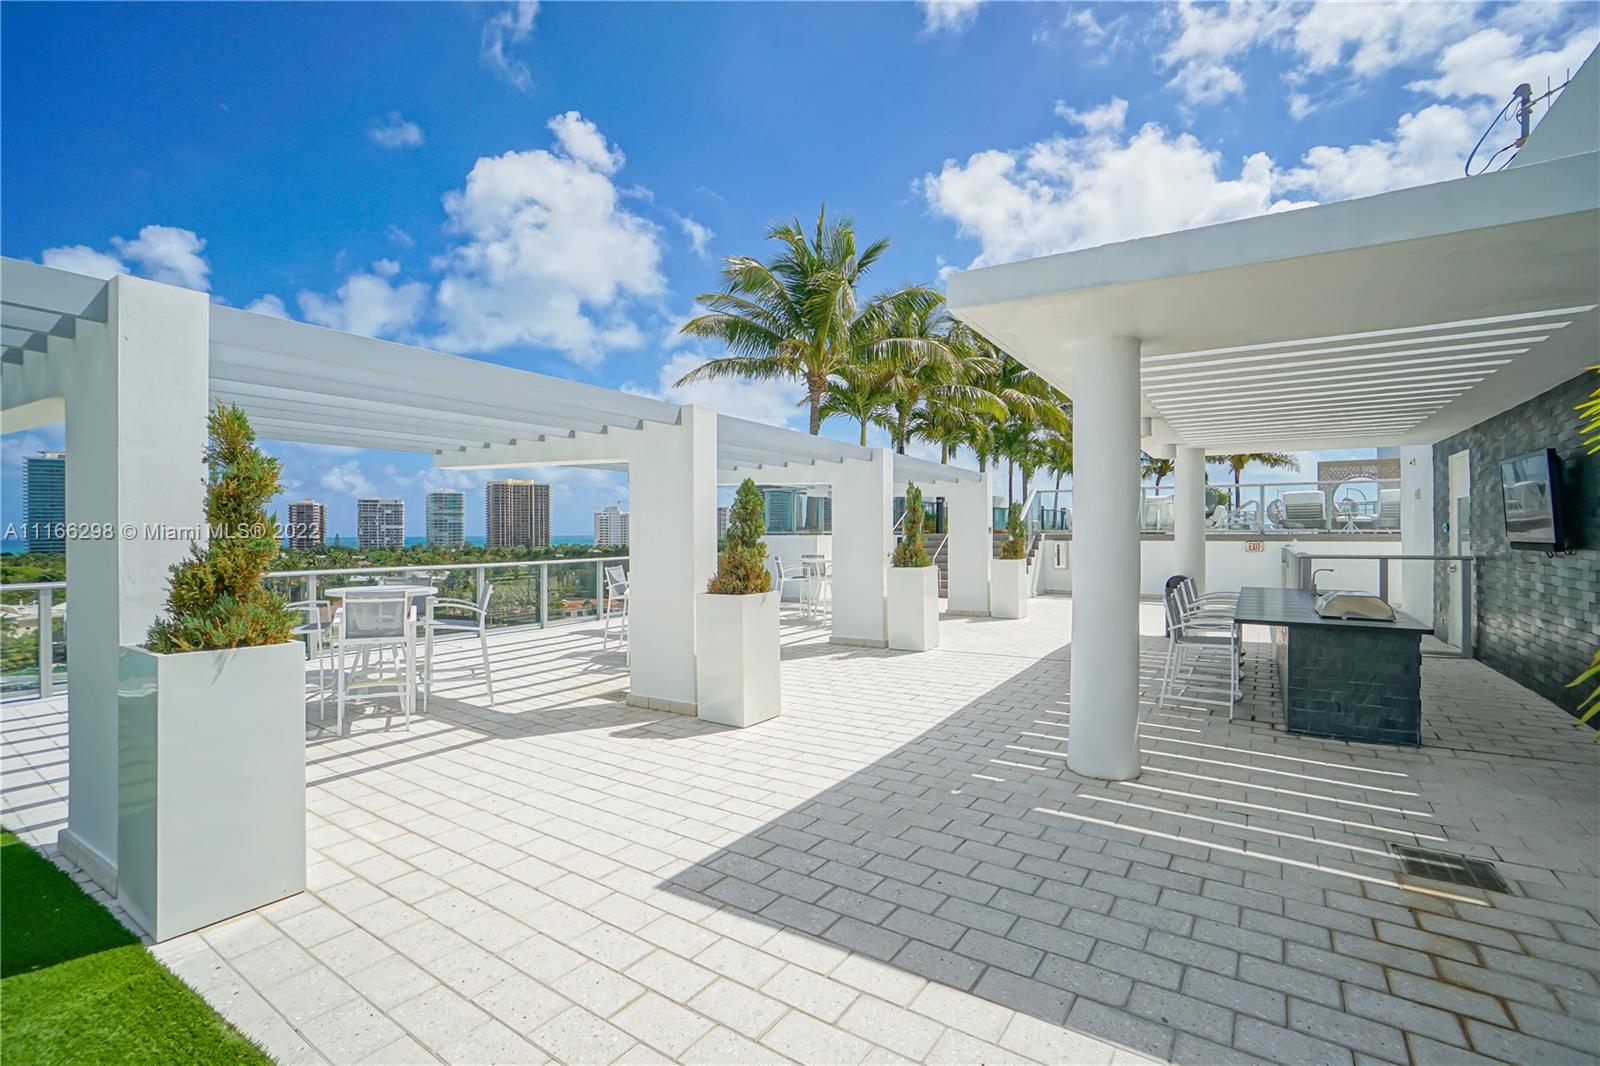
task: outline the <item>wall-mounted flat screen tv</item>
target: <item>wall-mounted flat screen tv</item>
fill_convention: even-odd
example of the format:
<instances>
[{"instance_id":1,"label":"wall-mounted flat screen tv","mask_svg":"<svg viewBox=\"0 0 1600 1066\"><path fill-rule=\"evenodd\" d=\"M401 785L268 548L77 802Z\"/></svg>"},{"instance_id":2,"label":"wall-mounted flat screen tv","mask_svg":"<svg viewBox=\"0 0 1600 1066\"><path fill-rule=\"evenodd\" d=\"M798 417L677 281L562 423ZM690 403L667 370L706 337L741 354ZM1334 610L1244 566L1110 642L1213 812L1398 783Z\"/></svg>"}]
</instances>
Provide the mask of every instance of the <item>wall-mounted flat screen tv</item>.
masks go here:
<instances>
[{"instance_id":1,"label":"wall-mounted flat screen tv","mask_svg":"<svg viewBox=\"0 0 1600 1066\"><path fill-rule=\"evenodd\" d=\"M1562 543L1560 488L1561 484L1560 458L1552 448L1504 461L1501 466L1506 532L1511 546L1551 551L1558 550Z\"/></svg>"}]
</instances>

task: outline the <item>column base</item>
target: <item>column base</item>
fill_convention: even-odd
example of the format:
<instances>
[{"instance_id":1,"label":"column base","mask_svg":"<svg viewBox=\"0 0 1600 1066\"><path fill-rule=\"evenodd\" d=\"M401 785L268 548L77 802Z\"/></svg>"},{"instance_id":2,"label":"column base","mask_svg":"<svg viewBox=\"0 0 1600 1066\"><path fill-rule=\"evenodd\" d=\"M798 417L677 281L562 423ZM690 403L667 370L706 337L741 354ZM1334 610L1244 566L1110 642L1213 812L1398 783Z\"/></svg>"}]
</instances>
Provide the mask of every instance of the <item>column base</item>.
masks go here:
<instances>
[{"instance_id":1,"label":"column base","mask_svg":"<svg viewBox=\"0 0 1600 1066\"><path fill-rule=\"evenodd\" d=\"M117 864L79 837L68 827L59 832L57 843L58 853L83 872L95 883L115 898L118 892Z\"/></svg>"}]
</instances>

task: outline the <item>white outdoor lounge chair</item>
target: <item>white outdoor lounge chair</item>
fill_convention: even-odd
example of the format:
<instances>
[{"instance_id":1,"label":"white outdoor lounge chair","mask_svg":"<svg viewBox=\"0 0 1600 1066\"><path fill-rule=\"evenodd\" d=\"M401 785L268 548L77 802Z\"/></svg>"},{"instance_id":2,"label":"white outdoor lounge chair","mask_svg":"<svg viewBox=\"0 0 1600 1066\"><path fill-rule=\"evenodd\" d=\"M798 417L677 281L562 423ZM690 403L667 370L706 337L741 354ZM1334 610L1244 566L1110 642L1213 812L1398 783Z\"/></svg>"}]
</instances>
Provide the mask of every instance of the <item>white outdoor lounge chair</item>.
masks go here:
<instances>
[{"instance_id":1,"label":"white outdoor lounge chair","mask_svg":"<svg viewBox=\"0 0 1600 1066\"><path fill-rule=\"evenodd\" d=\"M1383 488L1378 492L1378 513L1377 528L1385 530L1399 529L1401 524L1401 490L1397 488Z\"/></svg>"},{"instance_id":2,"label":"white outdoor lounge chair","mask_svg":"<svg viewBox=\"0 0 1600 1066\"><path fill-rule=\"evenodd\" d=\"M1313 490L1285 492L1282 497L1284 515L1282 523L1285 528L1294 529L1328 529L1327 497L1323 492Z\"/></svg>"}]
</instances>

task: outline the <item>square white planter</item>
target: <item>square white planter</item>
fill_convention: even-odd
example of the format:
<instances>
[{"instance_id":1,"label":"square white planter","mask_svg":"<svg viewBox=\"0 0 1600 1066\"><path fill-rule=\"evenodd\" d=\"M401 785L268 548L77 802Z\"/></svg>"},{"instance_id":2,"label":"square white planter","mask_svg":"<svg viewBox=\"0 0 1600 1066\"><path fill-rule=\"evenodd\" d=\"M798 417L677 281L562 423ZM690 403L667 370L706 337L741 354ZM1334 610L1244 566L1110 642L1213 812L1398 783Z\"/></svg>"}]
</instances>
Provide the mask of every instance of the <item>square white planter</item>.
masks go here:
<instances>
[{"instance_id":1,"label":"square white planter","mask_svg":"<svg viewBox=\"0 0 1600 1066\"><path fill-rule=\"evenodd\" d=\"M1029 578L1026 560L996 559L991 562L991 617L1001 619L1020 619L1026 617L1029 597Z\"/></svg>"},{"instance_id":2,"label":"square white planter","mask_svg":"<svg viewBox=\"0 0 1600 1066\"><path fill-rule=\"evenodd\" d=\"M119 654L118 877L119 903L158 942L303 891L306 881L305 667L303 646L297 642L261 647L165 655L125 646Z\"/></svg>"},{"instance_id":3,"label":"square white planter","mask_svg":"<svg viewBox=\"0 0 1600 1066\"><path fill-rule=\"evenodd\" d=\"M751 726L780 715L781 707L779 616L780 591L775 590L760 594L744 595L696 594L696 649L697 715L701 720L737 727Z\"/></svg>"},{"instance_id":4,"label":"square white planter","mask_svg":"<svg viewBox=\"0 0 1600 1066\"><path fill-rule=\"evenodd\" d=\"M891 567L888 571L888 594L887 615L889 648L898 650L923 651L939 646L938 608L938 568L934 566L922 567Z\"/></svg>"}]
</instances>

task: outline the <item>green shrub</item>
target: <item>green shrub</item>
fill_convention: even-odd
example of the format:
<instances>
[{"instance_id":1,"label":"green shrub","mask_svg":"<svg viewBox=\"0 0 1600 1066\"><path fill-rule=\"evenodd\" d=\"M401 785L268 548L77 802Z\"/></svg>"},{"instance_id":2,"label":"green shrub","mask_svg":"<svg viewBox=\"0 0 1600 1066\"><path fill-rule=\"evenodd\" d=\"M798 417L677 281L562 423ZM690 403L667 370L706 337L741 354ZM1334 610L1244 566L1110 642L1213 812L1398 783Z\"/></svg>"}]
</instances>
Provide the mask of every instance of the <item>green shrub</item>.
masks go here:
<instances>
[{"instance_id":1,"label":"green shrub","mask_svg":"<svg viewBox=\"0 0 1600 1066\"><path fill-rule=\"evenodd\" d=\"M1007 534L1000 547L999 558L1010 560L1019 560L1026 558L1027 548L1026 534L1022 516L1022 510L1020 504L1012 503L1009 510L1006 530Z\"/></svg>"},{"instance_id":2,"label":"green shrub","mask_svg":"<svg viewBox=\"0 0 1600 1066\"><path fill-rule=\"evenodd\" d=\"M924 537L924 524L925 516L922 492L914 483L908 483L906 497L901 541L896 545L892 558L892 566L903 568L919 568L931 566L931 560L926 551Z\"/></svg>"},{"instance_id":3,"label":"green shrub","mask_svg":"<svg viewBox=\"0 0 1600 1066\"><path fill-rule=\"evenodd\" d=\"M771 575L766 566L766 548L763 539L765 533L763 496L752 479L746 478L738 488L730 511L724 549L719 556L717 571L706 587L709 593L725 595L745 595L765 593L771 589Z\"/></svg>"},{"instance_id":4,"label":"green shrub","mask_svg":"<svg viewBox=\"0 0 1600 1066\"><path fill-rule=\"evenodd\" d=\"M255 447L255 434L242 410L219 403L208 419L206 520L210 537L205 549L193 544L190 558L171 567L166 614L152 625L147 636L148 649L163 654L280 644L292 640L298 617L286 608L283 600L263 587L262 580L279 549L278 522L264 510L266 502L280 490L280 462Z\"/></svg>"}]
</instances>

